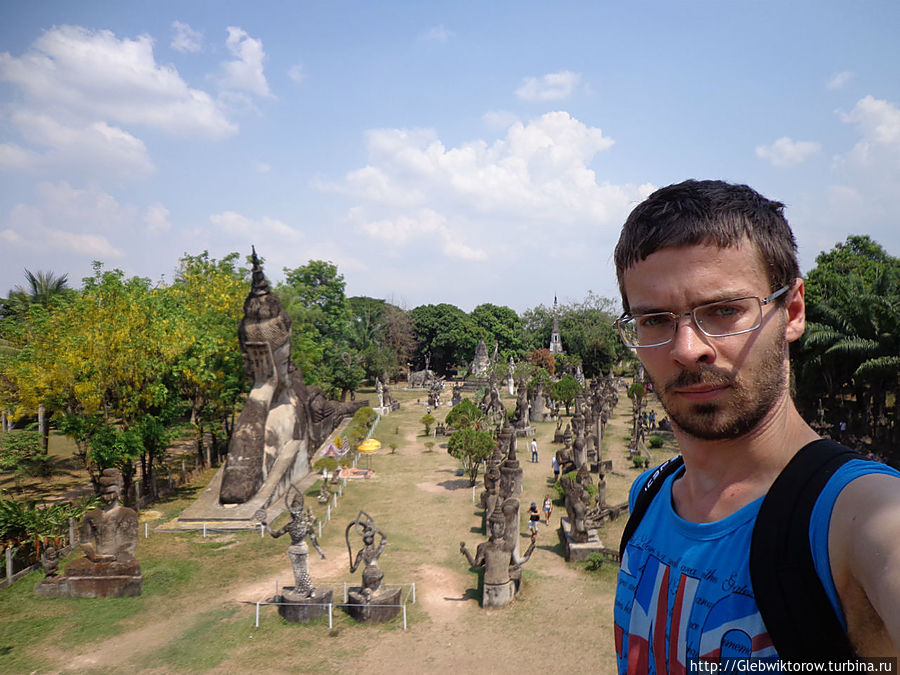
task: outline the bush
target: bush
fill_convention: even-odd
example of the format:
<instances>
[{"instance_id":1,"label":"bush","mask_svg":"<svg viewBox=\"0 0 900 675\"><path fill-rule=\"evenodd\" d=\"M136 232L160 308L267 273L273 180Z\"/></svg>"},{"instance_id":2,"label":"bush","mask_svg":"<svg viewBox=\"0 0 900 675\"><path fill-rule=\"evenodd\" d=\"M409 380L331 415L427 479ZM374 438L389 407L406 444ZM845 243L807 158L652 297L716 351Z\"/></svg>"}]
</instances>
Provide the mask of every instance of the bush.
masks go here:
<instances>
[{"instance_id":1,"label":"bush","mask_svg":"<svg viewBox=\"0 0 900 675\"><path fill-rule=\"evenodd\" d=\"M46 451L42 448L40 432L34 431L19 431L0 434L0 470L13 471L20 475L48 477L52 472L52 465Z\"/></svg>"},{"instance_id":2,"label":"bush","mask_svg":"<svg viewBox=\"0 0 900 675\"><path fill-rule=\"evenodd\" d=\"M338 466L338 461L333 456L325 456L327 457L322 457L315 462L312 468L317 472L321 472L322 470L326 470L330 473L334 472Z\"/></svg>"},{"instance_id":3,"label":"bush","mask_svg":"<svg viewBox=\"0 0 900 675\"><path fill-rule=\"evenodd\" d=\"M428 413L422 417L420 421L425 427L425 436L430 435L430 430L431 426L435 424L436 418L432 414Z\"/></svg>"},{"instance_id":4,"label":"bush","mask_svg":"<svg viewBox=\"0 0 900 675\"><path fill-rule=\"evenodd\" d=\"M587 559L585 569L589 571L599 571L603 565L604 559L603 555L595 552L590 554Z\"/></svg>"},{"instance_id":5,"label":"bush","mask_svg":"<svg viewBox=\"0 0 900 675\"><path fill-rule=\"evenodd\" d=\"M651 449L657 449L662 448L664 444L664 438L655 435L648 438L648 444Z\"/></svg>"}]
</instances>

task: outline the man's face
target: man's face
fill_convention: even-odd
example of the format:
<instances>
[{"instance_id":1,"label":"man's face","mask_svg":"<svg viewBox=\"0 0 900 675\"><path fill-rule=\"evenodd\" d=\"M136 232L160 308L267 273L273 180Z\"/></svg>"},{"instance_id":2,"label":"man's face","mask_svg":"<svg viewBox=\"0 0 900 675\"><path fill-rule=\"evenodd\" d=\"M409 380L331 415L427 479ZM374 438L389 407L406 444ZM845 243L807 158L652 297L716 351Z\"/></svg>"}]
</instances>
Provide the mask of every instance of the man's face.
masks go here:
<instances>
[{"instance_id":1,"label":"man's face","mask_svg":"<svg viewBox=\"0 0 900 675\"><path fill-rule=\"evenodd\" d=\"M713 338L705 336L687 316L679 320L675 337L669 344L637 350L665 410L681 431L703 440L721 440L739 437L756 428L785 393L788 374L786 343L787 312L773 303L762 308L762 324L758 330L741 335ZM754 247L747 240L737 247L721 249L711 244L661 249L625 271L624 285L632 315L665 311L682 314L701 304L749 296L767 297L771 291L767 275ZM787 339L799 337L793 321ZM799 290L791 288L788 302Z\"/></svg>"}]
</instances>

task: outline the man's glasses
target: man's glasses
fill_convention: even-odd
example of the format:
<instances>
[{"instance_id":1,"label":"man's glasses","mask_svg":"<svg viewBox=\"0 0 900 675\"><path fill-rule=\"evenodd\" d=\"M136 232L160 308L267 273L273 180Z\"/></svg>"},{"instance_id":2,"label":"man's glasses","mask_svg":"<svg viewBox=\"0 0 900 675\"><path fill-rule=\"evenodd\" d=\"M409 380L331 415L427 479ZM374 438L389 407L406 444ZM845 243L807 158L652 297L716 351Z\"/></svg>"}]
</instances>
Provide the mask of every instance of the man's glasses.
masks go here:
<instances>
[{"instance_id":1,"label":"man's glasses","mask_svg":"<svg viewBox=\"0 0 900 675\"><path fill-rule=\"evenodd\" d=\"M705 335L713 338L737 335L754 331L760 327L762 320L762 306L770 303L790 289L789 285L781 288L764 299L754 296L703 304L681 314L666 312L651 313L632 316L625 314L614 323L624 343L631 348L643 348L660 346L671 342L675 336L679 319L683 316L691 316L698 329Z\"/></svg>"}]
</instances>

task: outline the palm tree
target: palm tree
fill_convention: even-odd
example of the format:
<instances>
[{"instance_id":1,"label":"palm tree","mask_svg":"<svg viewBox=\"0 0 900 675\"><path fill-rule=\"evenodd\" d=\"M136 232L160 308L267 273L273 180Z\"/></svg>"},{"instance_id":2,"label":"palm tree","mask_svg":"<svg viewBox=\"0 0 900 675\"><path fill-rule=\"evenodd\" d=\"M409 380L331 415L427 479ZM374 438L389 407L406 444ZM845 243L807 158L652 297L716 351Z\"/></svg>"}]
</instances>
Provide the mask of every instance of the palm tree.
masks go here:
<instances>
[{"instance_id":1,"label":"palm tree","mask_svg":"<svg viewBox=\"0 0 900 675\"><path fill-rule=\"evenodd\" d=\"M888 442L887 405L892 394L894 403L894 439L896 443L898 418L900 411L900 288L895 278L886 271L877 273L869 286L854 274L834 280L831 294L809 307L810 320L804 339L804 347L811 357L805 368L818 370L831 396L836 397L841 408L848 398L855 399L857 430L870 435L875 443Z\"/></svg>"},{"instance_id":2,"label":"palm tree","mask_svg":"<svg viewBox=\"0 0 900 675\"><path fill-rule=\"evenodd\" d=\"M68 289L68 274L57 276L51 271L47 272L39 271L35 274L25 268L27 288L19 285L10 293L10 300L14 295L19 299L27 301L27 304L39 304L47 308L55 298L65 294Z\"/></svg>"}]
</instances>

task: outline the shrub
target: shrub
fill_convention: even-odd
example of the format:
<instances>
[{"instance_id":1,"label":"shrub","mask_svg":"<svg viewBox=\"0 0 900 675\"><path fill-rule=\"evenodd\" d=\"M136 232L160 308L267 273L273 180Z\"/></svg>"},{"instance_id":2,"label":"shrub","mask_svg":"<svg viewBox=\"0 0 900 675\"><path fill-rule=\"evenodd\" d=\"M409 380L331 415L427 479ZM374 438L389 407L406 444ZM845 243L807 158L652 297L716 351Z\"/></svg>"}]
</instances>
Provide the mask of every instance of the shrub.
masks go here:
<instances>
[{"instance_id":1,"label":"shrub","mask_svg":"<svg viewBox=\"0 0 900 675\"><path fill-rule=\"evenodd\" d=\"M655 435L648 438L648 444L651 449L657 449L662 448L664 444L664 438Z\"/></svg>"},{"instance_id":2,"label":"shrub","mask_svg":"<svg viewBox=\"0 0 900 675\"><path fill-rule=\"evenodd\" d=\"M604 557L599 553L594 552L590 554L587 559L585 568L589 571L599 571L602 566L604 561Z\"/></svg>"},{"instance_id":3,"label":"shrub","mask_svg":"<svg viewBox=\"0 0 900 675\"><path fill-rule=\"evenodd\" d=\"M428 413L422 417L420 421L425 427L425 435L430 435L430 430L431 426L435 424L436 418L432 414Z\"/></svg>"},{"instance_id":4,"label":"shrub","mask_svg":"<svg viewBox=\"0 0 900 675\"><path fill-rule=\"evenodd\" d=\"M436 442L432 441L426 441L424 444L426 448L426 452L433 452L433 448Z\"/></svg>"},{"instance_id":5,"label":"shrub","mask_svg":"<svg viewBox=\"0 0 900 675\"><path fill-rule=\"evenodd\" d=\"M46 451L42 448L40 432L34 431L19 431L0 434L0 470L13 471L20 475L48 477L52 472L52 465Z\"/></svg>"},{"instance_id":6,"label":"shrub","mask_svg":"<svg viewBox=\"0 0 900 675\"><path fill-rule=\"evenodd\" d=\"M319 472L326 470L330 473L334 472L338 467L338 463L337 459L331 456L325 456L327 457L322 457L315 462L312 468L316 471Z\"/></svg>"}]
</instances>

